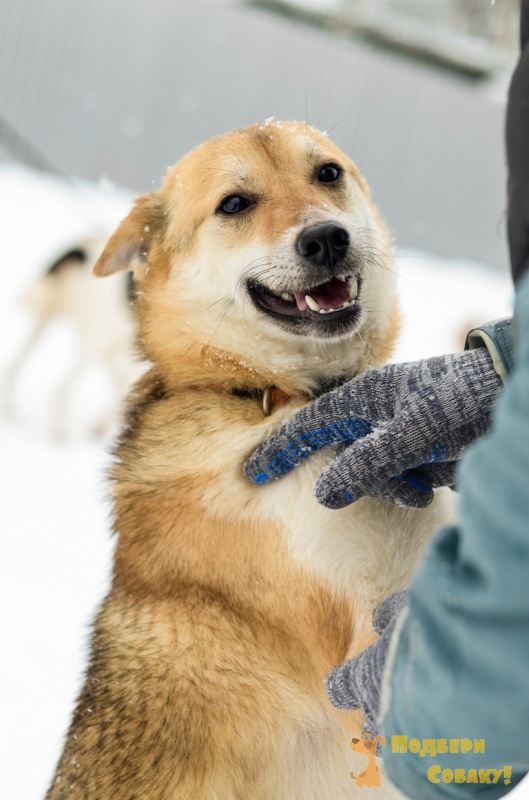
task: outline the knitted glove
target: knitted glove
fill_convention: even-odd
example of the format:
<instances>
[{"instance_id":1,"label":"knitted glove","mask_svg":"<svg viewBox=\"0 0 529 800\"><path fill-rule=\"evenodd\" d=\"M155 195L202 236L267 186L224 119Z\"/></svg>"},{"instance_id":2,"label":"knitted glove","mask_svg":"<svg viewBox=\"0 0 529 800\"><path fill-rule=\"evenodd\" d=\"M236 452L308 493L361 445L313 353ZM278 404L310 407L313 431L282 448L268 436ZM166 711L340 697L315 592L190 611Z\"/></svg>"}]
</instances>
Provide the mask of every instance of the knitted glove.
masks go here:
<instances>
[{"instance_id":1,"label":"knitted glove","mask_svg":"<svg viewBox=\"0 0 529 800\"><path fill-rule=\"evenodd\" d=\"M273 436L258 447L245 464L244 472L254 483L263 484L281 477L322 447L346 441L354 443L344 448L316 483L315 494L320 503L330 508L341 508L371 492L390 500L396 497L405 505L425 505L433 498L431 487L453 482L453 467L463 449L488 429L490 413L503 384L485 348L474 350L402 364L394 364L368 371L320 398L300 411ZM424 465L440 465L436 469Z\"/></svg>"},{"instance_id":2,"label":"knitted glove","mask_svg":"<svg viewBox=\"0 0 529 800\"><path fill-rule=\"evenodd\" d=\"M345 662L331 671L326 680L326 688L327 694L333 705L341 710L362 709L365 718L363 732L378 736L381 732L380 723L378 718L380 703L382 677L387 656L389 642L399 615L406 602L408 592L400 591L389 596L376 607L373 613L373 629L381 636L377 641L353 659Z\"/></svg>"},{"instance_id":3,"label":"knitted glove","mask_svg":"<svg viewBox=\"0 0 529 800\"><path fill-rule=\"evenodd\" d=\"M433 489L445 486L454 488L457 461L426 464L414 469L407 469L398 477L390 479L376 488L372 488L367 494L399 506L418 508L424 508L432 502L434 496ZM346 443L343 448L352 446L352 443Z\"/></svg>"}]
</instances>

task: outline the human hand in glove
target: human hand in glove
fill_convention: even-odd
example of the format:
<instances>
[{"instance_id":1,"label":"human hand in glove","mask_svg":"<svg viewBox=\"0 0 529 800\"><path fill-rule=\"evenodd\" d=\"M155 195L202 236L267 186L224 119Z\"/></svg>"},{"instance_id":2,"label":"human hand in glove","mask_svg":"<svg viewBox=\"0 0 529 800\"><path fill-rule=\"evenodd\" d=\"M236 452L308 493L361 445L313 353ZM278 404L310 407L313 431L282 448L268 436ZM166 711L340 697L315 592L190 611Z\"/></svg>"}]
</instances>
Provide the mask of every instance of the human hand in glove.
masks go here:
<instances>
[{"instance_id":1,"label":"human hand in glove","mask_svg":"<svg viewBox=\"0 0 529 800\"><path fill-rule=\"evenodd\" d=\"M401 505L424 507L433 499L433 487L452 484L455 465L463 449L487 430L490 414L502 386L487 349L479 349L402 364L394 364L370 370L320 398L297 413L251 455L244 467L245 475L259 485L283 476L317 450L338 443L352 443L342 448L333 462L316 483L315 494L319 502L330 508L341 508L368 494L374 494Z\"/></svg>"},{"instance_id":2,"label":"human hand in glove","mask_svg":"<svg viewBox=\"0 0 529 800\"><path fill-rule=\"evenodd\" d=\"M377 735L381 733L381 729L379 717L382 677L388 653L389 642L399 616L406 602L408 592L400 591L389 596L374 609L372 620L374 629L379 635L379 639L354 658L333 669L326 679L326 688L327 694L333 705L342 710L361 709L364 714L363 732Z\"/></svg>"}]
</instances>

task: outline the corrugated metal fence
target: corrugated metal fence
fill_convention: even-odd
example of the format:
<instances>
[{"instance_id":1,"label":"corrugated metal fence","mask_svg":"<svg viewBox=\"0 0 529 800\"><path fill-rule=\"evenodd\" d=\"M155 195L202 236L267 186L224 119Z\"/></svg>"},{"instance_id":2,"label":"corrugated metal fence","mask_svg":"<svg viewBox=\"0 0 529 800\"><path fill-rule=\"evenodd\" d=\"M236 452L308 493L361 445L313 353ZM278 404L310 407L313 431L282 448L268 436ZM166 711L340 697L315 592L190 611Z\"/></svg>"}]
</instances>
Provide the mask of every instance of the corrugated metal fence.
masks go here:
<instances>
[{"instance_id":1,"label":"corrugated metal fence","mask_svg":"<svg viewBox=\"0 0 529 800\"><path fill-rule=\"evenodd\" d=\"M104 177L142 192L158 184L167 167L199 142L215 134L271 116L303 119L332 132L332 136L357 162L369 180L376 199L401 245L421 247L438 254L474 258L503 268L507 263L502 220L505 203L502 105L490 99L483 85L368 44L333 36L255 8L211 0L0 0L0 114L63 171L94 179Z\"/></svg>"}]
</instances>

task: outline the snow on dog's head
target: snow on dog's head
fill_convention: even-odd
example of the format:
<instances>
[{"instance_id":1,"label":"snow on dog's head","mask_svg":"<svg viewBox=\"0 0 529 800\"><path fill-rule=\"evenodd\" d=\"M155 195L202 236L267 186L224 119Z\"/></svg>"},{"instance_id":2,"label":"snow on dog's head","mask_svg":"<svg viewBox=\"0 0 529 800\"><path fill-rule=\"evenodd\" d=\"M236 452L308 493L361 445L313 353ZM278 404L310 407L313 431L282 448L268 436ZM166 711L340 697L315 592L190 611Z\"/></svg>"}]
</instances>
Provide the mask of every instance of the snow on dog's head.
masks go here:
<instances>
[{"instance_id":1,"label":"snow on dog's head","mask_svg":"<svg viewBox=\"0 0 529 800\"><path fill-rule=\"evenodd\" d=\"M268 121L205 142L169 170L161 190L141 197L108 244L94 271L99 276L132 269L135 276L141 348L171 382L180 383L262 385L263 378L288 391L312 391L319 385L384 361L391 351L398 327L398 313L395 305L393 256L387 233L371 201L366 183L355 164L323 134L306 124Z\"/></svg>"}]
</instances>

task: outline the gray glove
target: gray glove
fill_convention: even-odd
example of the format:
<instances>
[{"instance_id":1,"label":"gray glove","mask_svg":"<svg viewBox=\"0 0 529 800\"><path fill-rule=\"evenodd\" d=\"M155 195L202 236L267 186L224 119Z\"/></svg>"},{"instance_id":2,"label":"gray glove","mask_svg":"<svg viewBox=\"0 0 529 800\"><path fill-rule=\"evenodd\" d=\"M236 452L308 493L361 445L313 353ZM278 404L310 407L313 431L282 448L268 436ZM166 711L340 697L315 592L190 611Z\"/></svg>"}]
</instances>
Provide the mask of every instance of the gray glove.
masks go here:
<instances>
[{"instance_id":1,"label":"gray glove","mask_svg":"<svg viewBox=\"0 0 529 800\"><path fill-rule=\"evenodd\" d=\"M404 470L400 476L389 480L377 487L371 489L366 494L373 496L396 505L417 508L424 508L433 501L433 489L445 486L454 488L457 461L426 464L418 468ZM352 443L346 443L342 448L352 446Z\"/></svg>"},{"instance_id":2,"label":"gray glove","mask_svg":"<svg viewBox=\"0 0 529 800\"><path fill-rule=\"evenodd\" d=\"M327 694L333 705L341 710L362 709L365 718L363 732L378 736L381 732L379 714L382 678L388 651L389 642L399 615L406 602L408 592L400 591L389 596L377 606L373 614L373 629L381 636L377 641L354 658L337 667L327 676L326 683Z\"/></svg>"},{"instance_id":3,"label":"gray glove","mask_svg":"<svg viewBox=\"0 0 529 800\"><path fill-rule=\"evenodd\" d=\"M430 358L415 362L390 365L368 371L320 398L297 413L251 455L244 467L245 475L259 485L283 476L317 450L336 443L353 442L342 450L316 483L315 494L319 502L330 508L341 508L370 493L405 505L423 507L433 500L432 486L452 485L454 466L464 448L487 431L491 411L502 388L502 381L495 371L488 350L481 348L456 354Z\"/></svg>"}]
</instances>

